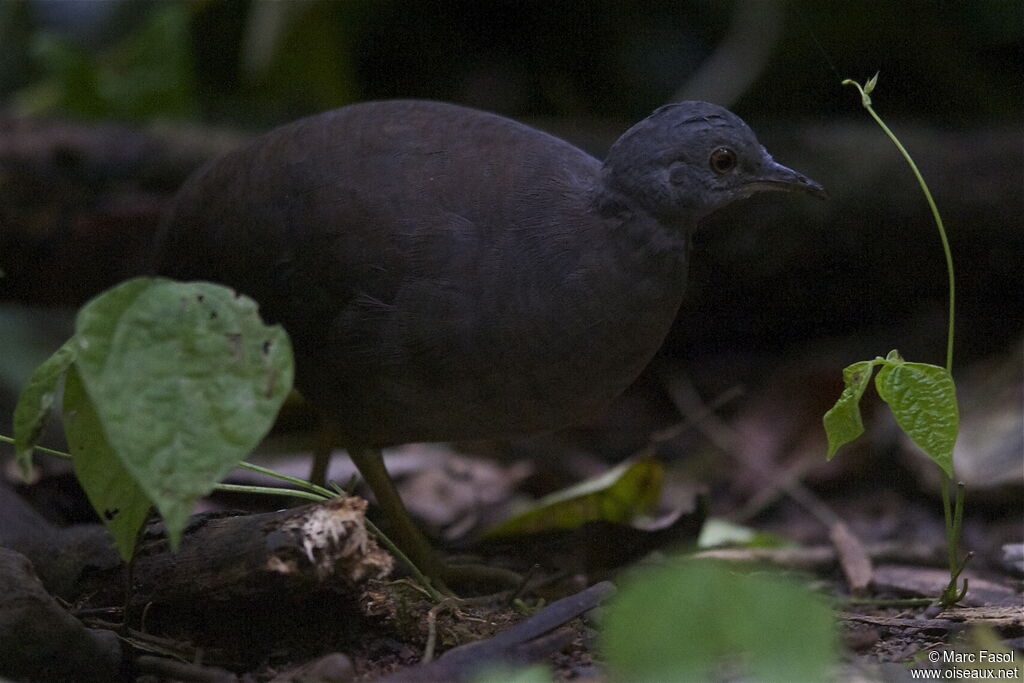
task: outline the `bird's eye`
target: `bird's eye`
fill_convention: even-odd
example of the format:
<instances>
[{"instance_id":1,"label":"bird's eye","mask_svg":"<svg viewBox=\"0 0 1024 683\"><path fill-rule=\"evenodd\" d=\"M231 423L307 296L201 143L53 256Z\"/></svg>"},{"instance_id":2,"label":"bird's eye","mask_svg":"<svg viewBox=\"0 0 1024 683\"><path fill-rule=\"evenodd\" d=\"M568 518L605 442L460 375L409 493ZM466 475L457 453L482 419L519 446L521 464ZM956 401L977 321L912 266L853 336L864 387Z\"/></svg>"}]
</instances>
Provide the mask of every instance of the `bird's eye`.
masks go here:
<instances>
[{"instance_id":1,"label":"bird's eye","mask_svg":"<svg viewBox=\"0 0 1024 683\"><path fill-rule=\"evenodd\" d=\"M719 175L723 175L731 171L736 167L737 159L735 152L729 148L723 147L719 147L712 152L710 158L709 163L712 170Z\"/></svg>"}]
</instances>

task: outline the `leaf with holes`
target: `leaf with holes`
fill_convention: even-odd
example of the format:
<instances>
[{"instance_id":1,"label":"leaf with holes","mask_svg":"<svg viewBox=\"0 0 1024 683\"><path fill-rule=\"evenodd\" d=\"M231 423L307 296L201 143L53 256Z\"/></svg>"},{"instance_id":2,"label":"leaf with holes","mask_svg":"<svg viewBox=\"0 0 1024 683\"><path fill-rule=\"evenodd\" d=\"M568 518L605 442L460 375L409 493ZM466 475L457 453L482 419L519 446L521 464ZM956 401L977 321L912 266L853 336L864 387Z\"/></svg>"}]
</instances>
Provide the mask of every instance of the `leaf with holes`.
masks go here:
<instances>
[{"instance_id":1,"label":"leaf with holes","mask_svg":"<svg viewBox=\"0 0 1024 683\"><path fill-rule=\"evenodd\" d=\"M109 444L93 404L82 385L77 369L72 365L67 375L63 398L64 427L75 473L91 504L112 536L119 554L126 563L131 559L136 544L138 533L144 522L151 506L150 499L125 468Z\"/></svg>"},{"instance_id":2,"label":"leaf with holes","mask_svg":"<svg viewBox=\"0 0 1024 683\"><path fill-rule=\"evenodd\" d=\"M290 342L282 327L263 325L255 302L222 286L203 282L183 283L160 279L141 278L125 282L92 300L78 313L75 339L76 366L108 442L122 464L163 516L173 546L177 544L195 502L207 493L256 446L269 429L292 384L292 360Z\"/></svg>"}]
</instances>

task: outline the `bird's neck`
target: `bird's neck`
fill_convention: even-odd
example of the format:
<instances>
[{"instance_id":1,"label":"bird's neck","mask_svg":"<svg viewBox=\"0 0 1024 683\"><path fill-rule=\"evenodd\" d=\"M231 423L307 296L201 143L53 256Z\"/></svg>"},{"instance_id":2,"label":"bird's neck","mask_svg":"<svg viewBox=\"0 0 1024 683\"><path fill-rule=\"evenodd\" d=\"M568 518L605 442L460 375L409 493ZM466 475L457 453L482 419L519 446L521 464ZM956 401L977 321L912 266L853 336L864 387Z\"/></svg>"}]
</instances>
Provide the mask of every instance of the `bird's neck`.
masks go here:
<instances>
[{"instance_id":1,"label":"bird's neck","mask_svg":"<svg viewBox=\"0 0 1024 683\"><path fill-rule=\"evenodd\" d=\"M535 300L546 302L543 314L531 307L524 315L539 325L521 338L544 340L536 354L552 361L543 367L549 381L552 366L559 368L558 382L547 383L565 393L564 404L578 410L578 414L559 420L569 424L606 405L636 378L666 338L683 297L687 273L689 231L663 225L648 214L620 198L603 194L595 208L601 220L586 223L584 241L574 249L574 267L549 269L570 274ZM517 375L531 376L528 368ZM582 405L582 397L587 397L589 402Z\"/></svg>"},{"instance_id":2,"label":"bird's neck","mask_svg":"<svg viewBox=\"0 0 1024 683\"><path fill-rule=\"evenodd\" d=\"M594 291L596 301L621 301L617 322L605 319L609 335L634 333L646 335L657 348L667 331L683 298L687 276L691 229L689 224L667 223L650 214L628 196L605 187L592 195L593 207L602 220L602 262L589 285Z\"/></svg>"},{"instance_id":3,"label":"bird's neck","mask_svg":"<svg viewBox=\"0 0 1024 683\"><path fill-rule=\"evenodd\" d=\"M665 260L672 262L681 259L685 260L689 250L691 235L698 223L698 215L681 214L672 216L655 216L632 197L617 189L615 185L607 182L607 178L597 187L592 199L595 210L610 228L611 233L622 242L622 246L653 261Z\"/></svg>"}]
</instances>

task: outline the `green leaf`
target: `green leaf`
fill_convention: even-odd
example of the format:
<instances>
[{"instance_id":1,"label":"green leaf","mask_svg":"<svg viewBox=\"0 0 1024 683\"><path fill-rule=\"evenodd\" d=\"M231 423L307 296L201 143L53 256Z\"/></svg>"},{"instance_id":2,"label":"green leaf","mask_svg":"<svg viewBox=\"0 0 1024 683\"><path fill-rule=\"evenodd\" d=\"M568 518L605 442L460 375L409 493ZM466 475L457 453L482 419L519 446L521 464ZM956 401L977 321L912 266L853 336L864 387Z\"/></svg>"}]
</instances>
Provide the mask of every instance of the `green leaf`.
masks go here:
<instances>
[{"instance_id":1,"label":"green leaf","mask_svg":"<svg viewBox=\"0 0 1024 683\"><path fill-rule=\"evenodd\" d=\"M836 649L834 616L824 600L796 583L766 574L740 574L733 568L706 561L675 561L652 570L637 571L623 580L620 589L608 606L601 643L613 681L698 681L728 679L804 681L828 680Z\"/></svg>"},{"instance_id":2,"label":"green leaf","mask_svg":"<svg viewBox=\"0 0 1024 683\"><path fill-rule=\"evenodd\" d=\"M67 376L63 395L64 424L75 473L90 502L113 537L118 553L126 563L131 559L140 529L144 523L151 505L149 498L125 468L108 443L94 406L83 386L77 369L72 365Z\"/></svg>"},{"instance_id":3,"label":"green leaf","mask_svg":"<svg viewBox=\"0 0 1024 683\"><path fill-rule=\"evenodd\" d=\"M482 673L476 675L471 679L472 683L551 683L553 679L551 673L545 665L538 664L528 667L513 668L508 665L499 665L491 667L486 667Z\"/></svg>"},{"instance_id":4,"label":"green leaf","mask_svg":"<svg viewBox=\"0 0 1024 683\"><path fill-rule=\"evenodd\" d=\"M876 376L876 387L880 396L889 406L899 426L949 477L953 477L952 457L959 426L959 415L954 381L946 369L935 365L920 363L902 362L885 364Z\"/></svg>"},{"instance_id":5,"label":"green leaf","mask_svg":"<svg viewBox=\"0 0 1024 683\"><path fill-rule=\"evenodd\" d=\"M866 94L871 94L876 87L879 75L880 72L876 72L876 74L869 79L866 83L863 89Z\"/></svg>"},{"instance_id":6,"label":"green leaf","mask_svg":"<svg viewBox=\"0 0 1024 683\"><path fill-rule=\"evenodd\" d=\"M48 359L36 368L20 395L14 413L13 421L16 455L16 460L23 477L28 477L31 469L32 453L44 428L56 399L57 386L61 378L76 358L72 339L63 345Z\"/></svg>"},{"instance_id":7,"label":"green leaf","mask_svg":"<svg viewBox=\"0 0 1024 683\"><path fill-rule=\"evenodd\" d=\"M490 538L500 536L531 533L557 529L574 529L587 522L599 520L626 523L638 516L650 512L660 500L663 471L661 464L649 458L627 461L597 477L542 498L522 513L500 524L484 536Z\"/></svg>"},{"instance_id":8,"label":"green leaf","mask_svg":"<svg viewBox=\"0 0 1024 683\"><path fill-rule=\"evenodd\" d=\"M263 325L254 301L220 285L141 278L125 282L89 302L78 314L76 331L77 367L107 439L122 464L163 516L172 545L176 545L195 502L207 493L256 446L269 429L292 384L291 346L283 328Z\"/></svg>"},{"instance_id":9,"label":"green leaf","mask_svg":"<svg viewBox=\"0 0 1024 683\"><path fill-rule=\"evenodd\" d=\"M844 368L843 375L845 387L840 397L835 404L824 416L823 421L828 440L828 450L827 459L831 460L840 447L858 438L864 431L859 403L870 380L871 374L876 361L861 361Z\"/></svg>"}]
</instances>

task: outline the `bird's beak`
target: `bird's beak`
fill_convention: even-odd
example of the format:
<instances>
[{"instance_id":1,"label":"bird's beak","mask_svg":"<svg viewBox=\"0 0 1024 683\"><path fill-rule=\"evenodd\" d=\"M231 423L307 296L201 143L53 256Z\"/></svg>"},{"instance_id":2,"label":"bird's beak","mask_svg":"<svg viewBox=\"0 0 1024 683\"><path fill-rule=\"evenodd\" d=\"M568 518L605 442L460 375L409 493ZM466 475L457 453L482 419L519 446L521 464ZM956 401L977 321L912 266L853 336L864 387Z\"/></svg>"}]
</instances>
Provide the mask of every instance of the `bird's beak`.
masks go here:
<instances>
[{"instance_id":1,"label":"bird's beak","mask_svg":"<svg viewBox=\"0 0 1024 683\"><path fill-rule=\"evenodd\" d=\"M821 199L827 198L828 194L820 184L791 169L773 161L769 160L759 177L745 184L745 188L751 192L774 191L803 192Z\"/></svg>"}]
</instances>

